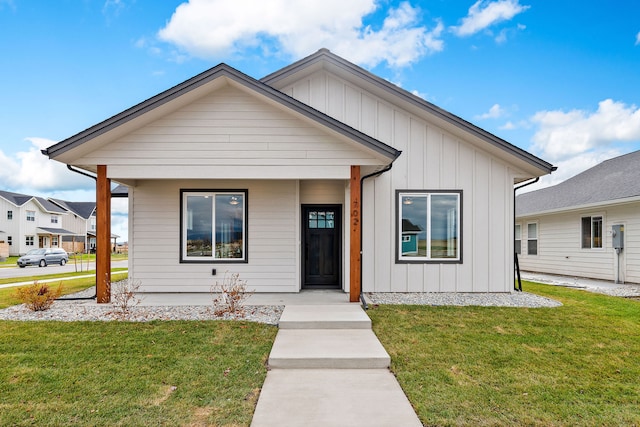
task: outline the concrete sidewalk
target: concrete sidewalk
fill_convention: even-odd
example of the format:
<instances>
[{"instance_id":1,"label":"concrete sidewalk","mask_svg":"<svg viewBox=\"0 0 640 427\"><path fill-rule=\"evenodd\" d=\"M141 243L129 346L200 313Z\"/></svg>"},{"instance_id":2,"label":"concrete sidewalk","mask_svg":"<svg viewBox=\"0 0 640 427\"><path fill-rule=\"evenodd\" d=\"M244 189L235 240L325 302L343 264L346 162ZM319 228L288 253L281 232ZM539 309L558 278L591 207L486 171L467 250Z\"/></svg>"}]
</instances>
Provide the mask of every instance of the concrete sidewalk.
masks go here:
<instances>
[{"instance_id":1,"label":"concrete sidewalk","mask_svg":"<svg viewBox=\"0 0 640 427\"><path fill-rule=\"evenodd\" d=\"M602 280L573 276L562 276L543 273L523 271L521 274L522 280L526 280L551 285L580 289L592 292L600 293L617 296L640 296L640 284L618 283L611 281Z\"/></svg>"},{"instance_id":2,"label":"concrete sidewalk","mask_svg":"<svg viewBox=\"0 0 640 427\"><path fill-rule=\"evenodd\" d=\"M286 305L279 324L280 328L269 357L269 371L261 392L251 426L256 427L271 426L354 426L418 426L422 425L397 381L389 369L390 358L371 329L371 321L358 304L342 303L323 305Z\"/></svg>"}]
</instances>

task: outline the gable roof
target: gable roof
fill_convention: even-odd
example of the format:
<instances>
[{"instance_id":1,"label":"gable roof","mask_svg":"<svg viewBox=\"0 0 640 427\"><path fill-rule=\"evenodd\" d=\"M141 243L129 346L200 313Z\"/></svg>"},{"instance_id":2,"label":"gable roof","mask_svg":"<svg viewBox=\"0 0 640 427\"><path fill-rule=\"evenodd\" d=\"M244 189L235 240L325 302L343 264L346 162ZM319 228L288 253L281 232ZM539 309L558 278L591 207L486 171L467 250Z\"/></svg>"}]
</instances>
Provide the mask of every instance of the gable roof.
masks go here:
<instances>
[{"instance_id":1,"label":"gable roof","mask_svg":"<svg viewBox=\"0 0 640 427\"><path fill-rule=\"evenodd\" d=\"M49 213L68 213L65 209L46 199L41 197L34 197L35 201L41 206L42 210L43 210Z\"/></svg>"},{"instance_id":2,"label":"gable roof","mask_svg":"<svg viewBox=\"0 0 640 427\"><path fill-rule=\"evenodd\" d=\"M309 119L340 135L352 140L392 161L402 153L394 148L331 117L227 65L222 63L200 74L83 131L43 150L43 154L55 159L74 149L79 147L88 142L112 133L117 133L119 128L125 129L135 123L140 122L136 127L146 124L144 117L147 113L164 109L171 111L170 104L174 103L179 104L181 97L186 102L199 94L198 88L211 87L229 82L247 88L260 95L284 107Z\"/></svg>"},{"instance_id":3,"label":"gable roof","mask_svg":"<svg viewBox=\"0 0 640 427\"><path fill-rule=\"evenodd\" d=\"M0 196L11 203L19 207L23 205L27 202L33 198L33 196L16 193L5 191L0 190Z\"/></svg>"},{"instance_id":4,"label":"gable roof","mask_svg":"<svg viewBox=\"0 0 640 427\"><path fill-rule=\"evenodd\" d=\"M22 206L31 200L34 200L36 204L40 206L41 210L50 213L66 213L66 211L59 206L55 204L44 198L40 197L5 191L0 191L0 196L14 205L18 207Z\"/></svg>"},{"instance_id":5,"label":"gable roof","mask_svg":"<svg viewBox=\"0 0 640 427\"><path fill-rule=\"evenodd\" d=\"M640 197L640 150L631 153L607 160L557 185L522 194L516 197L516 215L521 216L539 213L573 209L582 206L597 205L620 202L629 198Z\"/></svg>"},{"instance_id":6,"label":"gable roof","mask_svg":"<svg viewBox=\"0 0 640 427\"><path fill-rule=\"evenodd\" d=\"M422 231L421 227L412 223L409 219L404 219L403 217L402 222L402 232L405 233L418 233Z\"/></svg>"},{"instance_id":7,"label":"gable roof","mask_svg":"<svg viewBox=\"0 0 640 427\"><path fill-rule=\"evenodd\" d=\"M397 86L334 54L327 49L320 49L319 51L261 79L261 81L271 86L276 85L280 88L293 79L298 79L297 74L301 72L312 73L319 69L326 69L339 75L349 74L363 82L375 93L385 92L394 96L406 104L410 108L428 113L436 120L446 128L462 131L475 137L504 152L514 156L541 171L541 175L548 174L556 169L553 165L524 150L449 112Z\"/></svg>"},{"instance_id":8,"label":"gable roof","mask_svg":"<svg viewBox=\"0 0 640 427\"><path fill-rule=\"evenodd\" d=\"M70 202L51 198L50 200L54 203L66 210L71 212L79 216L84 219L89 219L95 211L96 207L96 202Z\"/></svg>"}]
</instances>

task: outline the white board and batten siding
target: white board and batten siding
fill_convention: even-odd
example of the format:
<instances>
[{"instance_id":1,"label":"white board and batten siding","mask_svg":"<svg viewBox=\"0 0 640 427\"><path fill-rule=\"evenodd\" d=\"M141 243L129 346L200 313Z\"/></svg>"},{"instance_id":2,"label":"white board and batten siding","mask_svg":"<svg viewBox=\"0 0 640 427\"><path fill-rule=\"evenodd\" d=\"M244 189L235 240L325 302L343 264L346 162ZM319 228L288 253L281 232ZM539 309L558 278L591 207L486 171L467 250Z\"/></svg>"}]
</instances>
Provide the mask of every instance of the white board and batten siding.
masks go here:
<instances>
[{"instance_id":1,"label":"white board and batten siding","mask_svg":"<svg viewBox=\"0 0 640 427\"><path fill-rule=\"evenodd\" d=\"M620 263L620 280L626 283L640 283L640 202L613 205L542 215L517 218L516 224L521 224L522 236L522 253L519 257L521 270L537 272L615 281L618 273L618 259ZM583 249L581 237L581 218L588 216L603 216L603 247ZM619 224L625 225L625 247L618 257L612 246L611 226ZM528 223L538 223L538 255L527 255Z\"/></svg>"},{"instance_id":2,"label":"white board and batten siding","mask_svg":"<svg viewBox=\"0 0 640 427\"><path fill-rule=\"evenodd\" d=\"M427 116L421 117L325 71L319 71L293 84L278 89L401 151L402 155L395 161L391 171L365 182L363 190L363 291L381 292L512 292L514 276L512 260L513 243L513 190L514 177L521 173L469 141L465 141L430 123ZM395 262L396 229L395 192L400 189L427 190L463 190L462 247L462 264L400 264Z\"/></svg>"},{"instance_id":3,"label":"white board and batten siding","mask_svg":"<svg viewBox=\"0 0 640 427\"><path fill-rule=\"evenodd\" d=\"M88 154L77 160L76 164L108 164L108 177L116 179L243 179L250 178L273 179L349 179L351 164L378 165L382 162L375 154L345 141L304 120L236 87L226 86Z\"/></svg>"}]
</instances>

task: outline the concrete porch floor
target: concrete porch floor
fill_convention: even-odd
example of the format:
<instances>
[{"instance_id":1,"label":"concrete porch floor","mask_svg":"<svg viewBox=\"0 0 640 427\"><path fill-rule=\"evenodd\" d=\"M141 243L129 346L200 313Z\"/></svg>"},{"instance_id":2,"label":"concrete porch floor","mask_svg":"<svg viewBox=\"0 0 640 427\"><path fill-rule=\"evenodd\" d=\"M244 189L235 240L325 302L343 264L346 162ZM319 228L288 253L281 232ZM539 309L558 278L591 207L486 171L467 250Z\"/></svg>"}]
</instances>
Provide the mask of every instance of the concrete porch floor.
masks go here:
<instances>
[{"instance_id":1,"label":"concrete porch floor","mask_svg":"<svg viewBox=\"0 0 640 427\"><path fill-rule=\"evenodd\" d=\"M249 305L324 305L349 304L349 294L341 290L303 290L298 293L255 293L248 297L244 304ZM138 306L176 306L199 305L212 305L212 295L208 293L140 293L141 302Z\"/></svg>"}]
</instances>

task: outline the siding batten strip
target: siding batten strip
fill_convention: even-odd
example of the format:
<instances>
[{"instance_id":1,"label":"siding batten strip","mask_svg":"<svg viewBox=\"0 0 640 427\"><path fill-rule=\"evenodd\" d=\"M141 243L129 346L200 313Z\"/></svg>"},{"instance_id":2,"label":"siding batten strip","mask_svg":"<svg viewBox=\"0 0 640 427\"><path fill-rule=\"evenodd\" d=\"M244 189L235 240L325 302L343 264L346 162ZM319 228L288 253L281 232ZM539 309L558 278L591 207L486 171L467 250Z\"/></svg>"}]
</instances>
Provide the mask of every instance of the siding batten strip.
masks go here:
<instances>
[{"instance_id":1,"label":"siding batten strip","mask_svg":"<svg viewBox=\"0 0 640 427\"><path fill-rule=\"evenodd\" d=\"M360 179L360 166L351 166L350 191L350 302L358 302L360 298L361 284L361 266L360 262L361 258L361 212L360 189L361 182Z\"/></svg>"},{"instance_id":2,"label":"siding batten strip","mask_svg":"<svg viewBox=\"0 0 640 427\"><path fill-rule=\"evenodd\" d=\"M96 294L98 303L110 303L110 295L111 271L110 264L111 242L111 227L110 223L111 211L110 201L111 201L110 181L107 177L107 167L104 165L97 165L96 214L96 228L97 233L96 250Z\"/></svg>"}]
</instances>

